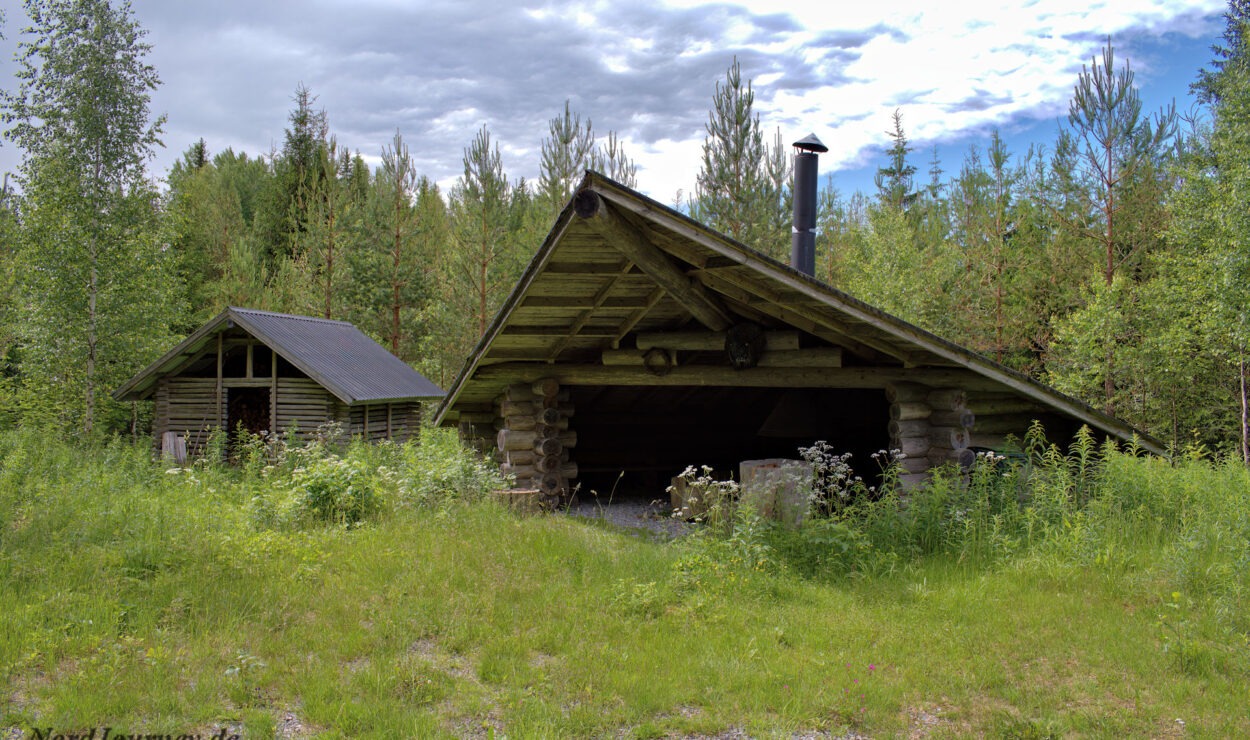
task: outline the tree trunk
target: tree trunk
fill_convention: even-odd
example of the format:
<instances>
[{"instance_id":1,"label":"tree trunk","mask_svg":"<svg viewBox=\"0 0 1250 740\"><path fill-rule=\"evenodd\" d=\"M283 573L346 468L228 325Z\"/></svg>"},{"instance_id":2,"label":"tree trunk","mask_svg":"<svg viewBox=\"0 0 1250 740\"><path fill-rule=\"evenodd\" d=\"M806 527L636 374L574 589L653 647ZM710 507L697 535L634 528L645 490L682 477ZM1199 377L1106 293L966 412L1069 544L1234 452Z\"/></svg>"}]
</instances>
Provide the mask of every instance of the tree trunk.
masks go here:
<instances>
[{"instance_id":1,"label":"tree trunk","mask_svg":"<svg viewBox=\"0 0 1250 740\"><path fill-rule=\"evenodd\" d=\"M87 354L85 380L85 399L84 432L88 437L93 433L95 404L94 387L98 345L98 318L97 301L99 289L98 282L98 254L93 242L88 248L88 256L90 261L88 291Z\"/></svg>"},{"instance_id":2,"label":"tree trunk","mask_svg":"<svg viewBox=\"0 0 1250 740\"><path fill-rule=\"evenodd\" d=\"M1247 365L1244 346L1239 357L1240 394L1241 406L1241 430L1243 462L1250 467L1250 401L1247 394L1248 390Z\"/></svg>"},{"instance_id":3,"label":"tree trunk","mask_svg":"<svg viewBox=\"0 0 1250 740\"><path fill-rule=\"evenodd\" d=\"M336 216L334 208L334 184L331 180L327 185L329 189L327 193L328 219L328 228L326 250L326 276L324 318L332 319L332 301Z\"/></svg>"}]
</instances>

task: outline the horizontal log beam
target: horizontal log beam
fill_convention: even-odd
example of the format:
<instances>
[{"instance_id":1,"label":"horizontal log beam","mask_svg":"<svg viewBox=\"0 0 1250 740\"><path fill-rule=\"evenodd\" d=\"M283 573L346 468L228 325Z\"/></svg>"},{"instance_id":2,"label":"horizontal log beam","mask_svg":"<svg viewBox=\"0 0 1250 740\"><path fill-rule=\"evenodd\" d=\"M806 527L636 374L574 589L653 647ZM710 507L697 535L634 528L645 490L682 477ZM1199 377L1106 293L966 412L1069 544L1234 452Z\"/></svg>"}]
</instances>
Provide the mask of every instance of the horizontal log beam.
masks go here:
<instances>
[{"instance_id":1,"label":"horizontal log beam","mask_svg":"<svg viewBox=\"0 0 1250 740\"><path fill-rule=\"evenodd\" d=\"M503 329L502 336L537 337L554 337L565 338L573 335L596 338L614 338L617 333L617 327L577 327L576 331L568 326L509 325Z\"/></svg>"},{"instance_id":2,"label":"horizontal log beam","mask_svg":"<svg viewBox=\"0 0 1250 740\"><path fill-rule=\"evenodd\" d=\"M526 363L503 363L479 368L473 377L478 381L529 382L545 377L556 378L562 385L774 387L839 388L885 388L887 384L905 380L936 386L976 382L976 376L966 371L951 369L915 369L860 367L846 368L752 368L738 371L728 367L694 366L678 366L661 375L639 367Z\"/></svg>"},{"instance_id":3,"label":"horizontal log beam","mask_svg":"<svg viewBox=\"0 0 1250 740\"><path fill-rule=\"evenodd\" d=\"M841 367L842 353L841 348L810 348L810 349L774 352L769 350L763 354L758 363L758 367L831 368ZM646 365L645 359L646 351L640 350L604 350L601 355L601 364L611 366L630 366L641 367ZM674 360L670 364L677 364Z\"/></svg>"},{"instance_id":4,"label":"horizontal log beam","mask_svg":"<svg viewBox=\"0 0 1250 740\"><path fill-rule=\"evenodd\" d=\"M635 311L618 327L618 331L612 342L614 348L618 347L621 340L634 329L634 328L666 295L663 288L656 288L647 298L643 305Z\"/></svg>"},{"instance_id":5,"label":"horizontal log beam","mask_svg":"<svg viewBox=\"0 0 1250 740\"><path fill-rule=\"evenodd\" d=\"M550 262L544 269L545 273L556 274L581 275L595 277L614 276L619 274L619 264L604 263ZM634 273L639 277L643 277L644 273L640 272Z\"/></svg>"},{"instance_id":6,"label":"horizontal log beam","mask_svg":"<svg viewBox=\"0 0 1250 740\"><path fill-rule=\"evenodd\" d=\"M644 332L637 335L636 345L639 350L658 348L695 351L724 350L726 337L725 332L673 332L651 333ZM798 331L770 331L765 333L766 349L770 351L793 351L799 349Z\"/></svg>"}]
</instances>

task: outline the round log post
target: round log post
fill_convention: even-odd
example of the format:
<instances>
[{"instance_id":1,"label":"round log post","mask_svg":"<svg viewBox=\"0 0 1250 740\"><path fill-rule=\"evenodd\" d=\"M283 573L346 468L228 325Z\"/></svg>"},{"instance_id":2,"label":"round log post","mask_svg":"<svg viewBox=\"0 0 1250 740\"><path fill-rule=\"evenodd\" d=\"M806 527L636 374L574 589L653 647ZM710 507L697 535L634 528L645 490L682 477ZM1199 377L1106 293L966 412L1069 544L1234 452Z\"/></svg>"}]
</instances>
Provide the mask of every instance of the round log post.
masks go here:
<instances>
[{"instance_id":1,"label":"round log post","mask_svg":"<svg viewBox=\"0 0 1250 740\"><path fill-rule=\"evenodd\" d=\"M917 457L920 458L927 456L931 447L931 443L928 437L906 437L900 439L897 448L905 455L909 458Z\"/></svg>"},{"instance_id":2,"label":"round log post","mask_svg":"<svg viewBox=\"0 0 1250 740\"><path fill-rule=\"evenodd\" d=\"M535 394L529 385L523 384L513 384L508 387L505 392L505 396L506 400L514 402L529 402L535 400Z\"/></svg>"},{"instance_id":3,"label":"round log post","mask_svg":"<svg viewBox=\"0 0 1250 740\"><path fill-rule=\"evenodd\" d=\"M898 421L904 421L925 419L929 417L931 413L931 409L927 404L918 402L900 402L890 405L890 419Z\"/></svg>"},{"instance_id":4,"label":"round log post","mask_svg":"<svg viewBox=\"0 0 1250 740\"><path fill-rule=\"evenodd\" d=\"M927 396L926 401L934 410L956 410L964 408L968 401L967 394L964 390L955 388L932 390Z\"/></svg>"},{"instance_id":5,"label":"round log post","mask_svg":"<svg viewBox=\"0 0 1250 740\"><path fill-rule=\"evenodd\" d=\"M531 387L531 390L534 395L546 398L556 398L560 390L559 382L554 378L544 378L534 382Z\"/></svg>"},{"instance_id":6,"label":"round log post","mask_svg":"<svg viewBox=\"0 0 1250 740\"><path fill-rule=\"evenodd\" d=\"M974 426L976 417L972 412L966 409L956 409L954 410L942 410L934 411L928 418L929 423L933 426L954 427L960 427L965 428Z\"/></svg>"}]
</instances>

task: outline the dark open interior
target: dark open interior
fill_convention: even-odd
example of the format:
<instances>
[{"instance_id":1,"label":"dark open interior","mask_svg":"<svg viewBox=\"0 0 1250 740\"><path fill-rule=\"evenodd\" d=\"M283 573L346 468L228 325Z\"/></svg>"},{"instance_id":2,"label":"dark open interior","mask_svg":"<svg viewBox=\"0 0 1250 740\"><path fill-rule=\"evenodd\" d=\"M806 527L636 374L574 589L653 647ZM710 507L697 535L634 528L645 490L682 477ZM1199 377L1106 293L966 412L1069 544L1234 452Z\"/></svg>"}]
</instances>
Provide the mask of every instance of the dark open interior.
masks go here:
<instances>
[{"instance_id":1,"label":"dark open interior","mask_svg":"<svg viewBox=\"0 0 1250 740\"><path fill-rule=\"evenodd\" d=\"M270 427L270 390L266 388L231 388L226 390L228 401L228 429L233 436L240 428L253 435L269 432Z\"/></svg>"},{"instance_id":2,"label":"dark open interior","mask_svg":"<svg viewBox=\"0 0 1250 740\"><path fill-rule=\"evenodd\" d=\"M662 498L671 478L689 466L709 465L722 477L738 477L738 464L744 460L767 458L799 458L798 448L823 439L839 452L851 452L851 464L863 475L877 472L870 455L888 447L888 403L882 390L692 387L572 387L571 400L576 412L570 423L579 439L572 458L578 463L581 491L608 495Z\"/></svg>"}]
</instances>

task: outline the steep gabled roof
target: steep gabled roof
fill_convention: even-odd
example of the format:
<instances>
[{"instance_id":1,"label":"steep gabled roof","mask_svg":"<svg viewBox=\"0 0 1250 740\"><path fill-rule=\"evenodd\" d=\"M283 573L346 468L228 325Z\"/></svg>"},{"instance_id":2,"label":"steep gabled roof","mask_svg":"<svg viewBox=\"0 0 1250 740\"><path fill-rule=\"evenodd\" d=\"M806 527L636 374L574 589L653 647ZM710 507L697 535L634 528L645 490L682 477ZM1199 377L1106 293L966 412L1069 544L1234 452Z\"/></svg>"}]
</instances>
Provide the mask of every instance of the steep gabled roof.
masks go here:
<instances>
[{"instance_id":1,"label":"steep gabled roof","mask_svg":"<svg viewBox=\"0 0 1250 740\"><path fill-rule=\"evenodd\" d=\"M445 392L348 322L233 307L229 307L197 330L155 362L133 377L112 394L118 400L141 400L151 395L159 377L178 369L205 349L217 334L235 326L240 327L325 388L345 404L411 401L442 398Z\"/></svg>"},{"instance_id":2,"label":"steep gabled roof","mask_svg":"<svg viewBox=\"0 0 1250 740\"><path fill-rule=\"evenodd\" d=\"M690 326L719 331L743 319L774 328L795 328L843 348L851 359L844 368L792 373L797 384L853 387L887 379L901 381L923 375L953 383L970 381L992 389L1007 390L1122 440L1137 439L1144 448L1162 455L1162 445L1129 425L974 352L932 334L762 254L598 173L588 171L575 198L568 204L443 400L436 417L440 424L452 420L460 409L485 409L509 381L575 365L581 379L594 378L602 351L616 346L630 333L680 330ZM673 367L663 382L679 384L688 371L692 384L707 384L707 372L697 381L691 367ZM752 384L752 371L725 370L722 385Z\"/></svg>"}]
</instances>

